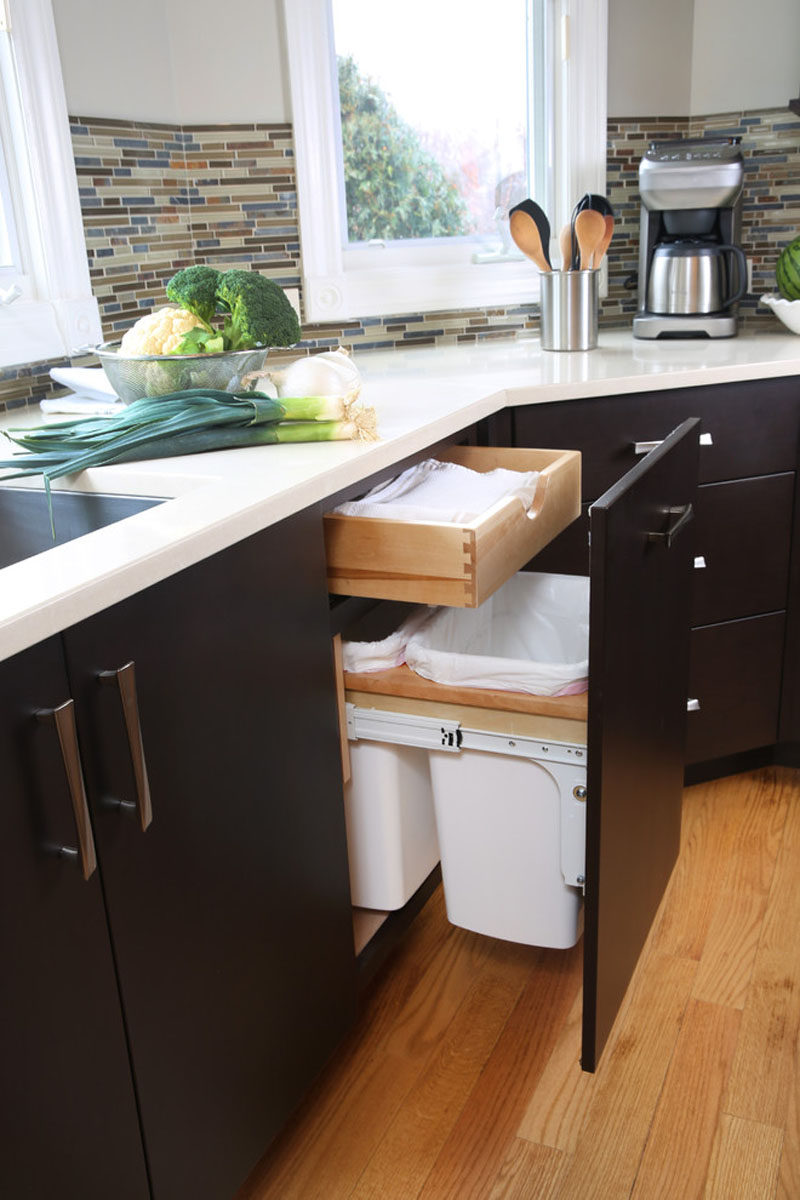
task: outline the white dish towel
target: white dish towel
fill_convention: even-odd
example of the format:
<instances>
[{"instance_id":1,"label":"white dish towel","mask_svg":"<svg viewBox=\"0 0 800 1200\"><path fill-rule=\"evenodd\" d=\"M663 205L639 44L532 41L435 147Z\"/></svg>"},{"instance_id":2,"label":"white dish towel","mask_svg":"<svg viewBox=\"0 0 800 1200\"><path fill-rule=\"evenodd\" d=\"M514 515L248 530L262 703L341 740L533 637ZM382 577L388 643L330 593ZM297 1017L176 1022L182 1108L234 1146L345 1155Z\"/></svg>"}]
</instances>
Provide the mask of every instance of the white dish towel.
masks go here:
<instances>
[{"instance_id":1,"label":"white dish towel","mask_svg":"<svg viewBox=\"0 0 800 1200\"><path fill-rule=\"evenodd\" d=\"M46 398L39 403L43 413L89 415L112 415L121 411L124 407L101 367L51 368L50 375L54 382L73 389L68 395Z\"/></svg>"},{"instance_id":2,"label":"white dish towel","mask_svg":"<svg viewBox=\"0 0 800 1200\"><path fill-rule=\"evenodd\" d=\"M512 496L517 497L526 509L531 508L539 472L519 472L500 468L487 472L476 472L459 464L430 459L415 465L388 482L373 489L361 499L341 504L333 511L344 515L406 520L460 522L472 521L499 501Z\"/></svg>"}]
</instances>

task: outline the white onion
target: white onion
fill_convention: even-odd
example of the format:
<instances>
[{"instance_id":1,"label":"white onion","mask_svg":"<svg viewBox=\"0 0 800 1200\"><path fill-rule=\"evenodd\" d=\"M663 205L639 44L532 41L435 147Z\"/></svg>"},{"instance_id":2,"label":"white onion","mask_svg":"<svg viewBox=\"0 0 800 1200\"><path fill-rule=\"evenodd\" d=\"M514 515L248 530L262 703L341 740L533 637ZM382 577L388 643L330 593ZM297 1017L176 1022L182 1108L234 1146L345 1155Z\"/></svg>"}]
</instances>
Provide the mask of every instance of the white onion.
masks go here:
<instances>
[{"instance_id":1,"label":"white onion","mask_svg":"<svg viewBox=\"0 0 800 1200\"><path fill-rule=\"evenodd\" d=\"M333 351L329 351L295 360L285 370L274 376L277 384L279 397L286 396L299 397L321 395L343 395L359 387L361 380L360 373L347 350L339 348Z\"/></svg>"}]
</instances>

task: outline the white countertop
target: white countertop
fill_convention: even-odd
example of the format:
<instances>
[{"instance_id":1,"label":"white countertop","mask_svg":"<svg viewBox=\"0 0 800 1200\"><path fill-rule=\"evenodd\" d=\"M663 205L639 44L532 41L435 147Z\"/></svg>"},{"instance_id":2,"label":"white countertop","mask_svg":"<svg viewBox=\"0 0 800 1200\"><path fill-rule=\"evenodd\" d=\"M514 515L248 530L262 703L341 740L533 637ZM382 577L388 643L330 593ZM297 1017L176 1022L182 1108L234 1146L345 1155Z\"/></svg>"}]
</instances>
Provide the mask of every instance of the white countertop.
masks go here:
<instances>
[{"instance_id":1,"label":"white countertop","mask_svg":"<svg viewBox=\"0 0 800 1200\"><path fill-rule=\"evenodd\" d=\"M707 341L641 341L625 330L601 331L596 350L571 353L542 352L538 338L356 354L363 378L363 399L377 409L380 441L371 444L335 443L262 447L93 469L63 484L71 490L169 498L168 502L0 571L0 660L180 570L449 436L506 406L800 374L800 337L782 331ZM3 418L5 426L40 423L41 413L20 410Z\"/></svg>"}]
</instances>

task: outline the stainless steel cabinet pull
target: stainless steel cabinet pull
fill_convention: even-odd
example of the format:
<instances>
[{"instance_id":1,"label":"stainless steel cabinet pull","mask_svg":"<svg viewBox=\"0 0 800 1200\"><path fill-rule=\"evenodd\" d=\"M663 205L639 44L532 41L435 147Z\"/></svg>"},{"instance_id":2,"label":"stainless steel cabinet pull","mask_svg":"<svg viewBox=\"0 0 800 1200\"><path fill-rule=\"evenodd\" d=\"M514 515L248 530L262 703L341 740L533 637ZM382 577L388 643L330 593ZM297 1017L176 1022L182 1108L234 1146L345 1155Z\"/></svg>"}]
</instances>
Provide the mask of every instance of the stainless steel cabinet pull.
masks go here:
<instances>
[{"instance_id":1,"label":"stainless steel cabinet pull","mask_svg":"<svg viewBox=\"0 0 800 1200\"><path fill-rule=\"evenodd\" d=\"M694 557L694 569L705 569L707 565L704 556L700 555Z\"/></svg>"},{"instance_id":2,"label":"stainless steel cabinet pull","mask_svg":"<svg viewBox=\"0 0 800 1200\"><path fill-rule=\"evenodd\" d=\"M53 709L37 711L37 718L54 726L58 739L71 800L78 841L78 851L70 847L59 847L60 853L68 857L80 857L83 879L88 880L96 868L96 854L81 764L74 713L74 701L70 699Z\"/></svg>"},{"instance_id":3,"label":"stainless steel cabinet pull","mask_svg":"<svg viewBox=\"0 0 800 1200\"><path fill-rule=\"evenodd\" d=\"M139 715L135 676L135 663L131 661L116 670L100 672L98 677L101 682L115 684L119 691L130 752L136 792L136 800L142 831L146 831L152 820L152 805L144 752Z\"/></svg>"},{"instance_id":4,"label":"stainless steel cabinet pull","mask_svg":"<svg viewBox=\"0 0 800 1200\"><path fill-rule=\"evenodd\" d=\"M648 453L662 444L663 439L658 440L634 442L633 447L635 455L643 455ZM701 433L698 440L700 446L713 446L712 435L709 433Z\"/></svg>"},{"instance_id":5,"label":"stainless steel cabinet pull","mask_svg":"<svg viewBox=\"0 0 800 1200\"><path fill-rule=\"evenodd\" d=\"M687 712L695 712L700 711L701 706L699 700L695 698L689 698L687 702L686 708Z\"/></svg>"},{"instance_id":6,"label":"stainless steel cabinet pull","mask_svg":"<svg viewBox=\"0 0 800 1200\"><path fill-rule=\"evenodd\" d=\"M663 513L671 520L665 530L648 532L647 540L651 542L662 541L669 550L680 532L690 523L694 516L692 503L684 505L666 508Z\"/></svg>"}]
</instances>

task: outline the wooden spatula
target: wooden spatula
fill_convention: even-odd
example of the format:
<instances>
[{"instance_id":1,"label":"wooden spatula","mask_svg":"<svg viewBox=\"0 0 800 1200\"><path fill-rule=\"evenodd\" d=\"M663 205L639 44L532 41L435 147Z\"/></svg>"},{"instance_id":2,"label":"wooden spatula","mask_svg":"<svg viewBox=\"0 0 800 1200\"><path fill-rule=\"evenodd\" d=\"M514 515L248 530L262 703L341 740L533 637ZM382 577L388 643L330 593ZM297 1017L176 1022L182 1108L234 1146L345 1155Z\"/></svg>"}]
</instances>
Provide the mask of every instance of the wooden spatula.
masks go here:
<instances>
[{"instance_id":1,"label":"wooden spatula","mask_svg":"<svg viewBox=\"0 0 800 1200\"><path fill-rule=\"evenodd\" d=\"M540 271L546 272L551 269L543 248L540 234L536 223L530 215L522 211L511 211L509 219L509 227L512 238L519 249L537 265Z\"/></svg>"},{"instance_id":2,"label":"wooden spatula","mask_svg":"<svg viewBox=\"0 0 800 1200\"><path fill-rule=\"evenodd\" d=\"M576 238L578 243L580 270L591 270L594 254L606 231L605 220L602 214L592 209L585 209L577 214L574 225Z\"/></svg>"},{"instance_id":3,"label":"wooden spatula","mask_svg":"<svg viewBox=\"0 0 800 1200\"><path fill-rule=\"evenodd\" d=\"M614 217L606 214L604 218L605 226L605 231L596 248L593 255L592 265L596 270L600 267L609 245L614 231Z\"/></svg>"}]
</instances>

